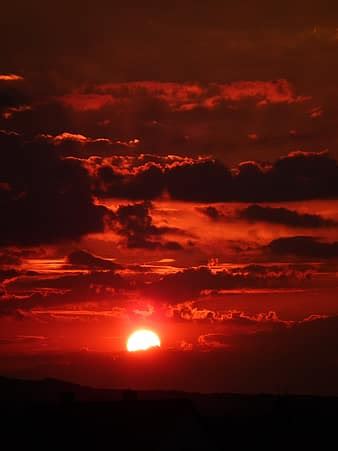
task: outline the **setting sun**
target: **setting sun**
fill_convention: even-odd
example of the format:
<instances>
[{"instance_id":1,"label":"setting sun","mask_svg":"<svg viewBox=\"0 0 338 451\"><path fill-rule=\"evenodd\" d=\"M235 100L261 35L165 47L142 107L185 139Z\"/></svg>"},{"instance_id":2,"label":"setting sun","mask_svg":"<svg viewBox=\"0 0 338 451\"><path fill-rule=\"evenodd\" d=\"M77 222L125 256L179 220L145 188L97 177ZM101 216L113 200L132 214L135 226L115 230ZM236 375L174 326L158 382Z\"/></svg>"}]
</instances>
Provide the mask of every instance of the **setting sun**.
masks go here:
<instances>
[{"instance_id":1,"label":"setting sun","mask_svg":"<svg viewBox=\"0 0 338 451\"><path fill-rule=\"evenodd\" d=\"M128 339L126 346L128 351L130 352L147 350L154 347L161 347L161 342L159 336L155 332L145 329L141 329L143 330L138 330L131 334Z\"/></svg>"}]
</instances>

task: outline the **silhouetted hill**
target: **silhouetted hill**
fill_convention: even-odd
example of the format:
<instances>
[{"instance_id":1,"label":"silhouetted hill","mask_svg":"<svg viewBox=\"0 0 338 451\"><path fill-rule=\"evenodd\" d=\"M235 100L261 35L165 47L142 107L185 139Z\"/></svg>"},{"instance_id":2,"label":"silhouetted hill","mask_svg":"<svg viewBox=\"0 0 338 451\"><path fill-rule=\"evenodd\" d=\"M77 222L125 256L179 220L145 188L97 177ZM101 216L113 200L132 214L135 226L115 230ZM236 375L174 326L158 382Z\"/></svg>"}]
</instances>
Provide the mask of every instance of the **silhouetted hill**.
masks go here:
<instances>
[{"instance_id":1,"label":"silhouetted hill","mask_svg":"<svg viewBox=\"0 0 338 451\"><path fill-rule=\"evenodd\" d=\"M0 400L3 401L8 400L14 402L23 402L32 401L36 402L41 401L59 401L64 393L73 393L76 400L86 401L95 400L117 400L120 392L116 390L106 390L87 387L72 383L50 378L39 380L31 380L15 379L3 377L0 376Z\"/></svg>"},{"instance_id":2,"label":"silhouetted hill","mask_svg":"<svg viewBox=\"0 0 338 451\"><path fill-rule=\"evenodd\" d=\"M111 449L183 450L228 449L229 445L242 449L259 445L261 449L269 449L275 440L274 447L291 442L304 446L316 443L325 449L324 443L329 439L334 446L338 441L335 432L338 416L338 398L303 396L293 396L226 394L206 394L175 392L116 390L92 388L54 379L32 380L23 380L0 377L1 429L18 443L22 441L31 444L49 443L53 436L53 444L94 445L98 450L111 445Z\"/></svg>"}]
</instances>

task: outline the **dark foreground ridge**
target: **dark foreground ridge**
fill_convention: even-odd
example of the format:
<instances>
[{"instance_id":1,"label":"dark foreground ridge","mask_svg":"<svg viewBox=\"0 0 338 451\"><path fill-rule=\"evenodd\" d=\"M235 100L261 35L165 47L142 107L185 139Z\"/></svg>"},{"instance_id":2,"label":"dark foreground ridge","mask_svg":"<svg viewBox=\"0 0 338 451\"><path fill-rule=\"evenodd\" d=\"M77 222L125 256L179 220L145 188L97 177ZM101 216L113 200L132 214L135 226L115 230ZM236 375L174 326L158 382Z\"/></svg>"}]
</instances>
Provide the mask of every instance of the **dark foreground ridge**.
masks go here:
<instances>
[{"instance_id":1,"label":"dark foreground ridge","mask_svg":"<svg viewBox=\"0 0 338 451\"><path fill-rule=\"evenodd\" d=\"M10 438L12 445L21 444L27 448L31 446L62 446L66 449L70 446L90 446L95 449L134 450L225 450L235 447L240 450L258 446L262 450L298 446L307 447L317 445L324 449L335 449L338 442L336 432L338 416L338 398L288 395L200 394L196 393L97 389L52 379L46 379L37 381L12 379L0 377L1 426L3 439Z\"/></svg>"}]
</instances>

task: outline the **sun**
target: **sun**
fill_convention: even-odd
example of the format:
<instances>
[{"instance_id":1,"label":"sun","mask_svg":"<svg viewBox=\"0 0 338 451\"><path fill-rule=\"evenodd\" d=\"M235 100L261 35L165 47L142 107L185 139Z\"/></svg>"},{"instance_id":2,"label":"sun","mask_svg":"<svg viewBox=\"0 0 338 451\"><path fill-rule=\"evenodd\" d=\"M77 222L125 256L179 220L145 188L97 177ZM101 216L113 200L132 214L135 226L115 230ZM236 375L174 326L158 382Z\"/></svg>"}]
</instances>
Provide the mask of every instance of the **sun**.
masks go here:
<instances>
[{"instance_id":1,"label":"sun","mask_svg":"<svg viewBox=\"0 0 338 451\"><path fill-rule=\"evenodd\" d=\"M126 344L127 350L130 352L147 350L154 347L161 347L161 342L159 336L154 332L150 330L145 329L141 329L132 333L129 337Z\"/></svg>"}]
</instances>

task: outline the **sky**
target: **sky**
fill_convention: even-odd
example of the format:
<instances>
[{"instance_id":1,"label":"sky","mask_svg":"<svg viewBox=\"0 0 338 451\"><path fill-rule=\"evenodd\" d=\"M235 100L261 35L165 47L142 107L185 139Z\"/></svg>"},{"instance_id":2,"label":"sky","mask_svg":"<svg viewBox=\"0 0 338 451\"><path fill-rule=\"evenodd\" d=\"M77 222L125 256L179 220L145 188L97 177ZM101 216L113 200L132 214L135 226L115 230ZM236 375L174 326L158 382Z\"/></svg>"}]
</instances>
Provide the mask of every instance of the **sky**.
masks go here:
<instances>
[{"instance_id":1,"label":"sky","mask_svg":"<svg viewBox=\"0 0 338 451\"><path fill-rule=\"evenodd\" d=\"M94 386L215 392L338 394L338 232L338 58L338 7L335 1L292 2L196 0L162 2L127 0L120 2L98 0L94 2L33 0L24 3L14 0L3 5L0 21L0 199L0 373L18 377L56 377ZM159 334L162 348L141 353L127 353L126 338L138 328L148 328Z\"/></svg>"}]
</instances>

